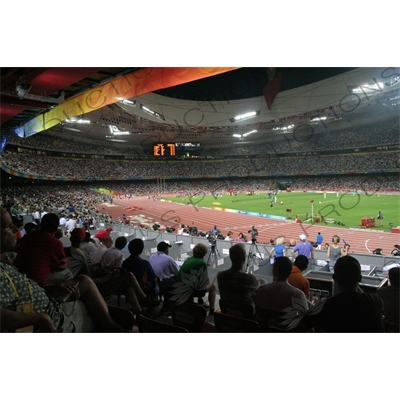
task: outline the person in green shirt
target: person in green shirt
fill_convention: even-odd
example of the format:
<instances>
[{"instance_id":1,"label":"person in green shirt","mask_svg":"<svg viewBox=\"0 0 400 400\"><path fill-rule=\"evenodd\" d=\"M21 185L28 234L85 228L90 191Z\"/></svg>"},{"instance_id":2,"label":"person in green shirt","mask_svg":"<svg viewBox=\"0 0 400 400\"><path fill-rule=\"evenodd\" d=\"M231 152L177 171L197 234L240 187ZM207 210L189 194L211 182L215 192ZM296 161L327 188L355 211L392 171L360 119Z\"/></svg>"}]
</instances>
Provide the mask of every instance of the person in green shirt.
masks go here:
<instances>
[{"instance_id":1,"label":"person in green shirt","mask_svg":"<svg viewBox=\"0 0 400 400\"><path fill-rule=\"evenodd\" d=\"M198 243L193 249L193 256L186 259L178 272L176 288L172 293L175 295L171 298L174 299L184 302L192 297L196 297L202 291L208 294L208 299L210 308L209 313L211 316L214 312L215 308L216 290L216 286L210 282L207 269L207 265L204 258L208 251L206 244Z\"/></svg>"}]
</instances>

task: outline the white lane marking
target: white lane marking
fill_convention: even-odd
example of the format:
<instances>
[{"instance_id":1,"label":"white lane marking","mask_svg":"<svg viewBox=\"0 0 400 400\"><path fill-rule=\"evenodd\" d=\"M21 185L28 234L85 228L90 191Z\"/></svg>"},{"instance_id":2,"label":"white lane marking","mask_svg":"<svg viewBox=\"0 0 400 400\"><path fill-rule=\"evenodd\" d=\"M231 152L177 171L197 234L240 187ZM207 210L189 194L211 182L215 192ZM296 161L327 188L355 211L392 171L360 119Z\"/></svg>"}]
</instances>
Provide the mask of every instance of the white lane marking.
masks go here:
<instances>
[{"instance_id":1,"label":"white lane marking","mask_svg":"<svg viewBox=\"0 0 400 400\"><path fill-rule=\"evenodd\" d=\"M366 250L370 253L372 253L372 250L371 252L367 245L367 243L368 243L370 239L367 239L365 242L365 246Z\"/></svg>"}]
</instances>

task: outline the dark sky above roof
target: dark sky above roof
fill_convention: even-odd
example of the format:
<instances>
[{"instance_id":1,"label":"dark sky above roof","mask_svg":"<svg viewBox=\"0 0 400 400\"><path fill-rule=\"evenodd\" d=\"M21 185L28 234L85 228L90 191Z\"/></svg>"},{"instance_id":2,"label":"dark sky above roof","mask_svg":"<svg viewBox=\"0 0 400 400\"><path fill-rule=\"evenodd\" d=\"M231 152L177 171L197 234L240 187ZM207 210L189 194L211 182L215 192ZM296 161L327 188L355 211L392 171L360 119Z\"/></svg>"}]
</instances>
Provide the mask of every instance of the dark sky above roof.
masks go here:
<instances>
[{"instance_id":1,"label":"dark sky above roof","mask_svg":"<svg viewBox=\"0 0 400 400\"><path fill-rule=\"evenodd\" d=\"M165 89L155 92L160 95L188 100L211 101L236 100L262 96L264 87L268 82L268 69L264 67L244 67L233 71L171 88ZM281 80L280 91L289 90L335 76L354 69L355 68L338 67L332 68L328 67L324 68L318 67L282 67L276 69L276 73L280 73L282 78Z\"/></svg>"}]
</instances>

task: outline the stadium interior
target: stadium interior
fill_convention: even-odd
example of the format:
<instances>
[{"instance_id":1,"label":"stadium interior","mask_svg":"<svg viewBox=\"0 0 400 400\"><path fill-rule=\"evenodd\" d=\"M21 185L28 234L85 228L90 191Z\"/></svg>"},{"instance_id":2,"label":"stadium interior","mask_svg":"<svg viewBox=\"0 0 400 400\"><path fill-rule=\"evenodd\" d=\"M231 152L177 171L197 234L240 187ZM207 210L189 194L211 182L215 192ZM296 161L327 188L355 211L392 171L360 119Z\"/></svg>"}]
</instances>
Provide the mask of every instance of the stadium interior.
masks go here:
<instances>
[{"instance_id":1,"label":"stadium interior","mask_svg":"<svg viewBox=\"0 0 400 400\"><path fill-rule=\"evenodd\" d=\"M360 181L367 182L362 189L400 195L400 149L400 69L391 67L329 68L143 68L1 68L0 118L1 122L1 192L3 204L7 195L17 193L16 188L24 188L28 194L31 186L50 185L54 187L81 184L90 187L102 187L119 194L131 184L140 195L155 199L176 192L210 192L210 187L225 179L224 191L234 186L245 190L250 181L255 187L260 182L291 182L285 189L329 191L350 190ZM373 292L388 281L385 257L374 254L359 256L376 267L364 274L366 279L372 278L364 287ZM321 280L318 273L323 273L325 251L309 273L315 272L314 287L316 292L334 294L335 290L326 274ZM137 234L137 226L125 227L104 215L99 218L103 227L113 222L113 230L127 236ZM229 268L226 245L219 241L217 249L225 255L223 262L215 261L214 279L219 269ZM271 279L272 266L260 260L256 265L260 278ZM109 304L127 309L119 297L112 297ZM150 229L145 235L151 243L145 248L150 252L155 249ZM164 237L173 242L179 239L176 234L163 230ZM183 242L189 255L197 241ZM171 318L159 316L159 322L172 325ZM182 245L173 248L181 260ZM203 321L213 325L214 317L208 315ZM163 327L148 326L148 330L162 331ZM247 254L255 251L246 243Z\"/></svg>"}]
</instances>

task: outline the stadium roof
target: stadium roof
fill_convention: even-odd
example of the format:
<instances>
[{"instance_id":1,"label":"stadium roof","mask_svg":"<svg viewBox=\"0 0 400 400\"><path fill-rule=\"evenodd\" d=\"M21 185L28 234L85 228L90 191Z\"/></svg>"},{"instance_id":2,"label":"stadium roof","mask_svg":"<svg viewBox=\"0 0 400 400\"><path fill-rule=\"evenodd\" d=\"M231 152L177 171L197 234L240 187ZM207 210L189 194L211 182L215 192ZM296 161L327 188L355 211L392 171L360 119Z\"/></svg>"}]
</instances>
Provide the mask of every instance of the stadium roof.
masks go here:
<instances>
[{"instance_id":1,"label":"stadium roof","mask_svg":"<svg viewBox=\"0 0 400 400\"><path fill-rule=\"evenodd\" d=\"M327 110L336 108L335 114L361 108L378 96L398 90L399 68L259 68L237 68L215 72L212 68L197 68L205 77L186 80L176 73L167 88L160 88L145 82L145 77L157 70L162 70L163 82L167 80L170 69L133 67L119 68L1 68L1 94L0 101L1 137L15 131L21 137L42 133L77 141L114 141L119 145L127 144L133 146L145 138L151 142L167 141L176 142L199 142L205 145L211 145L217 141L238 142L232 135L236 132L243 136L250 131L271 129L287 123L287 119L301 119L306 115L320 115ZM123 97L103 107L99 107L89 112L74 99L103 96L103 88L107 85L113 90L132 85L132 77L139 77L143 80L135 85L141 89L140 95ZM62 117L48 129L43 130L43 121L56 110L65 107ZM74 102L74 108L65 106ZM217 74L209 77L210 71Z\"/></svg>"}]
</instances>

